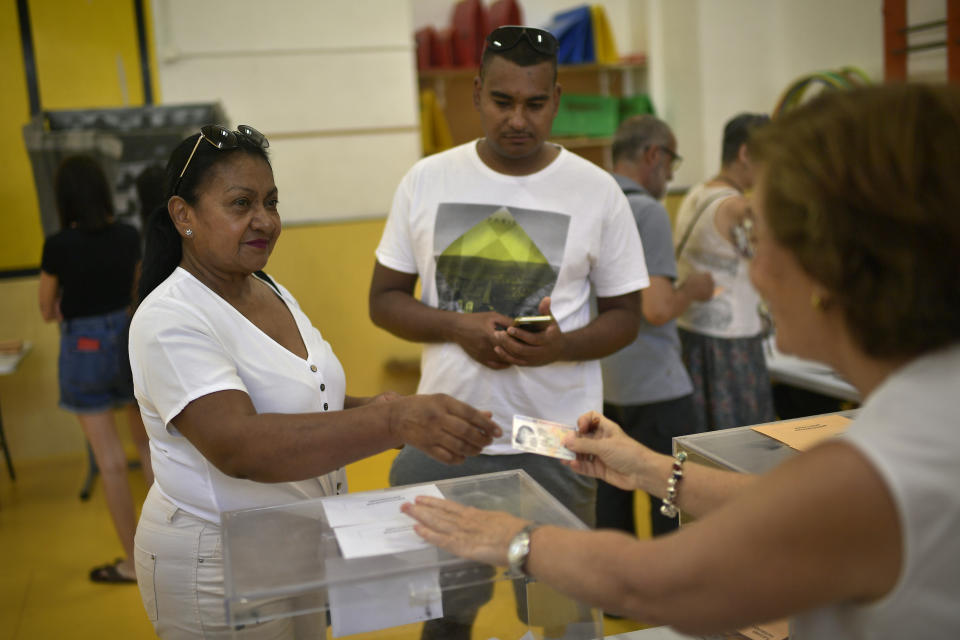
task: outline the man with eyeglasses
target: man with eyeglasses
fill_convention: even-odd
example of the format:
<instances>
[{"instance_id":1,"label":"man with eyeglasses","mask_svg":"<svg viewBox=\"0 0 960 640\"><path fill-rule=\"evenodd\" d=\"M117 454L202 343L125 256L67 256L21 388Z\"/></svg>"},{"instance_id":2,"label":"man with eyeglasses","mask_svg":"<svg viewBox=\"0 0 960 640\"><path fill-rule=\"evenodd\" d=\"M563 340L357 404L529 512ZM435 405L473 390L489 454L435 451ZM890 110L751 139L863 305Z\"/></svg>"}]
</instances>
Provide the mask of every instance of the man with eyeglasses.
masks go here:
<instances>
[{"instance_id":1,"label":"man with eyeglasses","mask_svg":"<svg viewBox=\"0 0 960 640\"><path fill-rule=\"evenodd\" d=\"M636 334L640 290L649 284L641 244L625 197L609 173L558 145L547 142L562 90L557 83L556 39L548 32L528 27L510 26L497 28L487 37L473 97L485 137L418 161L398 187L380 245L370 291L370 315L375 324L407 340L424 343L419 393L444 392L489 412L506 433L472 461L455 467L430 462L410 448L401 451L391 468L390 484L399 485L522 468L589 525L594 523L596 482L574 473L557 460L515 450L509 441L512 417L519 414L570 424L586 411L603 408L599 359L629 344ZM423 637L468 638L476 610L451 619L426 624ZM512 327L515 317L549 314L554 320L541 332ZM592 320L589 304L591 284L598 295L598 315ZM418 277L423 288L420 300L413 296Z\"/></svg>"},{"instance_id":2,"label":"man with eyeglasses","mask_svg":"<svg viewBox=\"0 0 960 640\"><path fill-rule=\"evenodd\" d=\"M676 139L668 124L651 115L637 115L624 121L615 133L612 146L613 176L628 197L643 246L651 286L642 293L640 329L633 343L602 361L605 416L618 423L632 437L658 452L672 455L672 437L696 432L691 380L683 364L675 320L692 302L711 299L715 288L709 272L694 272L678 283L670 217L660 201L681 160L676 151ZM599 481L597 501L597 527L618 529L636 534L633 493ZM678 520L660 514L659 499L650 501L650 517L653 535L660 535L676 529Z\"/></svg>"}]
</instances>

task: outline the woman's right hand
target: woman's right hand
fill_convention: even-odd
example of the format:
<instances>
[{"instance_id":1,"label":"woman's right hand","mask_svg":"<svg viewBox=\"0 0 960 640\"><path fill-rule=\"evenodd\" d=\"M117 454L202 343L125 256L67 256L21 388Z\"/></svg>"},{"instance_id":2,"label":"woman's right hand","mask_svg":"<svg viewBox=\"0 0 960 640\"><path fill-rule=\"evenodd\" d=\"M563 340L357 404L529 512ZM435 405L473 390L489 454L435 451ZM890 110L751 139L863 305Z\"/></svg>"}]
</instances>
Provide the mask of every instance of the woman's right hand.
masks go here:
<instances>
[{"instance_id":1,"label":"woman's right hand","mask_svg":"<svg viewBox=\"0 0 960 640\"><path fill-rule=\"evenodd\" d=\"M407 396L388 402L390 432L403 443L413 446L439 461L448 464L459 464L468 456L476 455L502 433L500 427L493 422L489 412L483 412L444 394Z\"/></svg>"},{"instance_id":2,"label":"woman's right hand","mask_svg":"<svg viewBox=\"0 0 960 640\"><path fill-rule=\"evenodd\" d=\"M624 490L633 490L639 488L638 476L646 455L652 452L630 437L614 422L594 411L581 415L578 421L578 435L568 437L563 445L578 455L576 461L564 462L569 467L581 474L595 477Z\"/></svg>"}]
</instances>

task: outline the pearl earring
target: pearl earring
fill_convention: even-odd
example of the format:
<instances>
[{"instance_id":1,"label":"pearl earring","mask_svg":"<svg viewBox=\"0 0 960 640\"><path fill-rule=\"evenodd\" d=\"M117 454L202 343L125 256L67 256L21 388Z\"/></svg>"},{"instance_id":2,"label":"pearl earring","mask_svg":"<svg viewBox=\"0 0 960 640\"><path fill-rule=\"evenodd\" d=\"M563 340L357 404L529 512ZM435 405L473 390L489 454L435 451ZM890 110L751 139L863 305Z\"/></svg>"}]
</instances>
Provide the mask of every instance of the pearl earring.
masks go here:
<instances>
[{"instance_id":1,"label":"pearl earring","mask_svg":"<svg viewBox=\"0 0 960 640\"><path fill-rule=\"evenodd\" d=\"M189 238L191 238L194 234L194 233L191 228L190 230L189 228L185 230L185 236Z\"/></svg>"},{"instance_id":2,"label":"pearl earring","mask_svg":"<svg viewBox=\"0 0 960 640\"><path fill-rule=\"evenodd\" d=\"M811 307L817 310L823 310L824 306L824 301L818 293L815 292L811 294L810 303Z\"/></svg>"}]
</instances>

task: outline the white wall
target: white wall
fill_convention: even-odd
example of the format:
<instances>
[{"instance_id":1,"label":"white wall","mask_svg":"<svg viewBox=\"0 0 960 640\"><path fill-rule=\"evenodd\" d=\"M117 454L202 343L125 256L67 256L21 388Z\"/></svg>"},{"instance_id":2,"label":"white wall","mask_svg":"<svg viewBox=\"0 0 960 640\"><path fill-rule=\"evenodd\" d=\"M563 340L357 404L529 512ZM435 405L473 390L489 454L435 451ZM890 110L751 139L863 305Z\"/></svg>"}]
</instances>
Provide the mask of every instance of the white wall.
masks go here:
<instances>
[{"instance_id":1,"label":"white wall","mask_svg":"<svg viewBox=\"0 0 960 640\"><path fill-rule=\"evenodd\" d=\"M914 52L907 58L907 71L908 77L926 81L945 82L947 78L946 67L946 53L944 48ZM907 5L907 25L914 25L928 23L946 19L946 0L908 0ZM914 46L946 40L946 26L941 26L936 28L908 34L908 45Z\"/></svg>"},{"instance_id":2,"label":"white wall","mask_svg":"<svg viewBox=\"0 0 960 640\"><path fill-rule=\"evenodd\" d=\"M705 172L699 147L703 134L703 113L700 36L698 30L700 6L698 0L673 0L669 2L648 0L647 25L649 92L658 115L672 127L678 140L678 151L685 159L674 179L674 184L690 184Z\"/></svg>"},{"instance_id":3,"label":"white wall","mask_svg":"<svg viewBox=\"0 0 960 640\"><path fill-rule=\"evenodd\" d=\"M233 124L241 121L256 126L269 136L286 221L336 220L386 215L397 181L420 155L413 32L424 25L448 26L455 0L278 0L268 5L256 0L154 0L161 91L165 103L221 100ZM882 0L603 0L620 53L648 53L646 86L660 115L674 128L685 161L673 183L679 189L690 185L717 171L723 122L740 111L770 112L786 87L801 74L849 65L859 66L876 80L882 78L883 42ZM555 13L580 4L569 0L521 0L526 24L543 25ZM910 0L911 21L940 18L942 0Z\"/></svg>"},{"instance_id":4,"label":"white wall","mask_svg":"<svg viewBox=\"0 0 960 640\"><path fill-rule=\"evenodd\" d=\"M250 124L268 136L285 222L329 221L386 215L398 180L420 156L419 119L417 102L411 0L277 0L268 4L255 0L154 0L159 82L164 103L221 101L232 124Z\"/></svg>"},{"instance_id":5,"label":"white wall","mask_svg":"<svg viewBox=\"0 0 960 640\"><path fill-rule=\"evenodd\" d=\"M730 117L742 111L771 112L784 90L797 78L808 73L851 65L861 68L874 80L883 80L883 33L882 0L648 0L649 65L652 98L664 117L676 131L684 163L674 181L674 187L686 187L714 173L718 169L723 125Z\"/></svg>"}]
</instances>

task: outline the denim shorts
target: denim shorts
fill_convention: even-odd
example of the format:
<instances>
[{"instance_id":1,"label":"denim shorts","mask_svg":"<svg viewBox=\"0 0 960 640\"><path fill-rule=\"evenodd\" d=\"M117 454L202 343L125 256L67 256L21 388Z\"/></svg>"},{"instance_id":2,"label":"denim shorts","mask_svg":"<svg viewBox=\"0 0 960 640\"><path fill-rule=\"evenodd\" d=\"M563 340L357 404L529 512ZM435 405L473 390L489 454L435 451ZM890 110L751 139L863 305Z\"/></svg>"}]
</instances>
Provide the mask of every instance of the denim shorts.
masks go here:
<instances>
[{"instance_id":1,"label":"denim shorts","mask_svg":"<svg viewBox=\"0 0 960 640\"><path fill-rule=\"evenodd\" d=\"M127 341L130 318L124 309L102 315L82 317L64 320L61 326L61 341L59 361L60 408L76 413L97 413L129 404L134 400L132 378L129 361Z\"/></svg>"}]
</instances>

